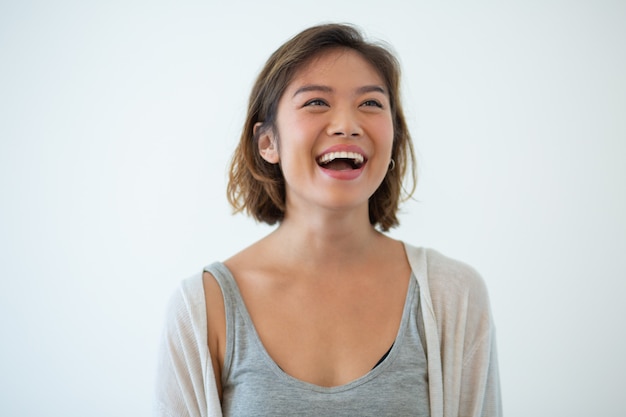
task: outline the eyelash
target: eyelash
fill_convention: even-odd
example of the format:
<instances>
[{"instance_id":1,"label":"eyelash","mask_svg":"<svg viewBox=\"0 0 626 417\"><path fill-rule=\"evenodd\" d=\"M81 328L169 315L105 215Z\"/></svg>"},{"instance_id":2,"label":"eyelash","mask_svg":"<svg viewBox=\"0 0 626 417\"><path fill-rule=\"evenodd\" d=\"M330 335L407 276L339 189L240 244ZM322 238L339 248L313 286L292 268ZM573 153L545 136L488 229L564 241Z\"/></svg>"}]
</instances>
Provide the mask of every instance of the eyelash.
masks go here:
<instances>
[{"instance_id":1,"label":"eyelash","mask_svg":"<svg viewBox=\"0 0 626 417\"><path fill-rule=\"evenodd\" d=\"M372 106L372 105L379 108L383 108L382 104L376 100L367 100L361 105Z\"/></svg>"},{"instance_id":2,"label":"eyelash","mask_svg":"<svg viewBox=\"0 0 626 417\"><path fill-rule=\"evenodd\" d=\"M328 106L328 105L324 100L320 99L313 99L308 101L304 104L305 108L307 106L321 106L323 105Z\"/></svg>"},{"instance_id":3,"label":"eyelash","mask_svg":"<svg viewBox=\"0 0 626 417\"><path fill-rule=\"evenodd\" d=\"M313 99L308 101L304 104L305 108L307 106L328 106L328 105L324 100L320 99ZM383 108L382 104L376 100L367 100L361 104L367 107L374 106L374 107Z\"/></svg>"}]
</instances>

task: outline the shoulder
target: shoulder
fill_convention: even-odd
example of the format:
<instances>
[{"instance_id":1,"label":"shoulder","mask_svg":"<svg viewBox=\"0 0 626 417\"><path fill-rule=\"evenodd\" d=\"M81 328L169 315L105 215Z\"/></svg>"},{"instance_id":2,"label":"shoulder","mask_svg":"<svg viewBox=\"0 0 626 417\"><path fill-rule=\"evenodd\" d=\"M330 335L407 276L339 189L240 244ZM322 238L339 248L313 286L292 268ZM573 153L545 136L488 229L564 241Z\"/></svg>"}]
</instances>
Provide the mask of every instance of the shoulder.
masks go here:
<instances>
[{"instance_id":1,"label":"shoulder","mask_svg":"<svg viewBox=\"0 0 626 417\"><path fill-rule=\"evenodd\" d=\"M478 271L468 264L459 260L448 257L433 249L424 249L427 267L428 279L431 292L443 292L450 296L454 294L461 296L475 296L486 297L487 291L485 283Z\"/></svg>"},{"instance_id":2,"label":"shoulder","mask_svg":"<svg viewBox=\"0 0 626 417\"><path fill-rule=\"evenodd\" d=\"M428 275L432 303L442 335L447 335L454 339L459 339L460 335L452 329L458 326L463 329L464 349L469 352L493 333L493 325L488 290L482 277L473 267L461 261L447 257L432 249L427 249ZM451 323L455 324L450 328Z\"/></svg>"},{"instance_id":3,"label":"shoulder","mask_svg":"<svg viewBox=\"0 0 626 417\"><path fill-rule=\"evenodd\" d=\"M190 309L192 310L203 303L203 287L202 272L200 272L182 280L181 280L170 296L168 307L170 312L176 312L180 313L181 310Z\"/></svg>"},{"instance_id":4,"label":"shoulder","mask_svg":"<svg viewBox=\"0 0 626 417\"><path fill-rule=\"evenodd\" d=\"M219 400L206 340L207 336L206 314L202 272L198 272L189 278L182 280L172 293L167 306L164 332L161 339L157 372L155 405L158 410L157 415L196 416L206 415L207 408L213 411L219 410Z\"/></svg>"},{"instance_id":5,"label":"shoulder","mask_svg":"<svg viewBox=\"0 0 626 417\"><path fill-rule=\"evenodd\" d=\"M193 335L198 336L206 326L205 302L203 286L202 273L200 272L185 279L181 280L170 296L167 306L166 313L166 331L170 334L175 334L179 337L184 335L188 338Z\"/></svg>"},{"instance_id":6,"label":"shoulder","mask_svg":"<svg viewBox=\"0 0 626 417\"><path fill-rule=\"evenodd\" d=\"M466 263L447 256L431 248L419 248L406 245L408 255L411 260L413 271L425 292L424 297L427 304L432 305L433 311L440 325L444 321L461 319L466 320L468 324L478 326L484 325L490 321L490 306L487 288L483 279L476 269Z\"/></svg>"}]
</instances>

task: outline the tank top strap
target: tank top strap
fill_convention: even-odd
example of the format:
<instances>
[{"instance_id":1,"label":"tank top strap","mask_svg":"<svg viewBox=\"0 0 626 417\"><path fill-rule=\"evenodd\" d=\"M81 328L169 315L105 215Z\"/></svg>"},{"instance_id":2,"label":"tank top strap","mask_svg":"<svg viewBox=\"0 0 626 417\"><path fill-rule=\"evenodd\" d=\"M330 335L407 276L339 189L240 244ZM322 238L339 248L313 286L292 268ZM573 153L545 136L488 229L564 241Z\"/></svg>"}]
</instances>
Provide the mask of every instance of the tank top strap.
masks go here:
<instances>
[{"instance_id":1,"label":"tank top strap","mask_svg":"<svg viewBox=\"0 0 626 417\"><path fill-rule=\"evenodd\" d=\"M233 276L229 269L222 262L216 262L205 267L204 271L211 273L218 283L223 294L225 312L226 332L226 342L223 367L222 370L222 381L223 383L230 371L232 364L233 352L235 336L238 304L243 303L239 289Z\"/></svg>"},{"instance_id":2,"label":"tank top strap","mask_svg":"<svg viewBox=\"0 0 626 417\"><path fill-rule=\"evenodd\" d=\"M224 298L232 303L229 304L236 303L239 297L239 291L236 283L229 269L221 262L215 262L205 267L204 271L212 274L218 283L222 291Z\"/></svg>"}]
</instances>

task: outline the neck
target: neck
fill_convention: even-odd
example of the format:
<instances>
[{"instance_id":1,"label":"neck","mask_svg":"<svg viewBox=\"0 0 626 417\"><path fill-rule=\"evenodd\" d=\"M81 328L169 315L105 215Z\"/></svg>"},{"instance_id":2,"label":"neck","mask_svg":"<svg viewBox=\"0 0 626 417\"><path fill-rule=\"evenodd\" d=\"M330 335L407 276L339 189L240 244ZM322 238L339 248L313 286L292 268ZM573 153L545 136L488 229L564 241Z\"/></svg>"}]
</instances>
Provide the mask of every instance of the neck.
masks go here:
<instances>
[{"instance_id":1,"label":"neck","mask_svg":"<svg viewBox=\"0 0 626 417\"><path fill-rule=\"evenodd\" d=\"M368 212L359 213L343 213L337 212L316 216L307 215L305 219L294 216L287 216L277 230L269 237L283 243L280 246L285 255L285 259L290 259L303 266L317 267L321 265L331 268L341 265L346 266L357 263L362 262L369 253L376 248L376 244L385 237L369 223Z\"/></svg>"}]
</instances>

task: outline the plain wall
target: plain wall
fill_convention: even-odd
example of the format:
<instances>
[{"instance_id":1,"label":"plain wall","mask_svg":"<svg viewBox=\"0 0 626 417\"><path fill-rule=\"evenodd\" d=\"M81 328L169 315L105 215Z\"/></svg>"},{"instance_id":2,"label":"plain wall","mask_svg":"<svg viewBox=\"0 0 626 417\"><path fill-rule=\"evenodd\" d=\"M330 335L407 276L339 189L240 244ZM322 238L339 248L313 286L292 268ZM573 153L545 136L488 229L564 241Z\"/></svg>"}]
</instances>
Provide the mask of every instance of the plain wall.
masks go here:
<instances>
[{"instance_id":1,"label":"plain wall","mask_svg":"<svg viewBox=\"0 0 626 417\"><path fill-rule=\"evenodd\" d=\"M353 22L374 38L389 42L402 60L405 108L418 153L420 182L414 199L402 207L401 226L390 234L415 245L428 246L475 266L487 282L497 325L504 407L507 416L624 416L623 377L626 373L624 326L626 278L626 3L622 1L335 1L73 1L40 1L0 2L0 416L144 416L150 413L157 347L166 301L180 280L216 260L222 260L271 230L244 216L232 216L225 197L226 169L242 125L247 96L255 75L271 52L288 38L309 25L328 21Z\"/></svg>"}]
</instances>

